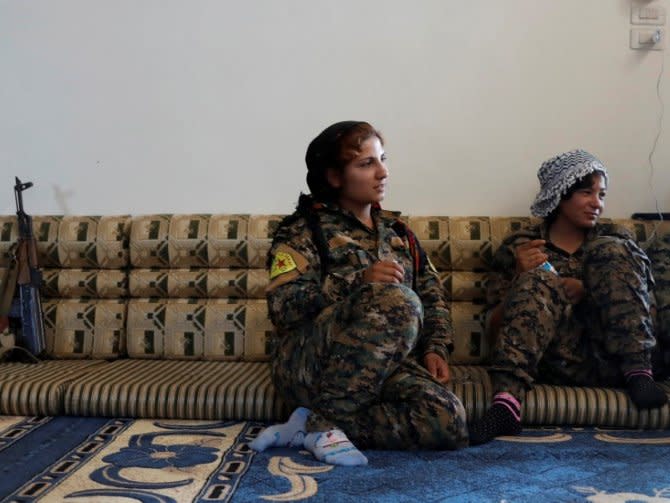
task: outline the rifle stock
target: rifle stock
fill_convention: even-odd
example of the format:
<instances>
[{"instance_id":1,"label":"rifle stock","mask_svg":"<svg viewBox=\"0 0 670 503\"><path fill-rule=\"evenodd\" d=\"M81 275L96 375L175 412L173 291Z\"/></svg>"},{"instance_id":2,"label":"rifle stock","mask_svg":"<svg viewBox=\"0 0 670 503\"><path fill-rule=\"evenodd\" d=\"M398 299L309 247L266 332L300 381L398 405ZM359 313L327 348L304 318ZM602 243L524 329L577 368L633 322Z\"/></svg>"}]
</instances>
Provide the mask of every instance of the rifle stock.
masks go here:
<instances>
[{"instance_id":1,"label":"rifle stock","mask_svg":"<svg viewBox=\"0 0 670 503\"><path fill-rule=\"evenodd\" d=\"M29 284L31 280L30 269L30 265L28 247L28 242L24 240L20 239L18 245L16 253L17 257L18 268L17 279L17 284Z\"/></svg>"}]
</instances>

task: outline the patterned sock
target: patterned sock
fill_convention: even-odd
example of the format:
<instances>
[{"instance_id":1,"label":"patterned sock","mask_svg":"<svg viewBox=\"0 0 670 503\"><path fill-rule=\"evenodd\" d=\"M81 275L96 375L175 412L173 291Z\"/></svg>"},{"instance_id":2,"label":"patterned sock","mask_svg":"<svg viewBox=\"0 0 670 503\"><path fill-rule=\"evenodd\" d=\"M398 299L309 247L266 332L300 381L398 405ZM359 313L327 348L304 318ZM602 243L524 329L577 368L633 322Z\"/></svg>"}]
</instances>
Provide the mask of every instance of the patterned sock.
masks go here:
<instances>
[{"instance_id":1,"label":"patterned sock","mask_svg":"<svg viewBox=\"0 0 670 503\"><path fill-rule=\"evenodd\" d=\"M514 396L508 393L497 393L493 398L492 406L485 414L483 418L473 423L469 429L470 446L478 445L489 442L498 436L505 435L518 435L521 431L520 403Z\"/></svg>"},{"instance_id":2,"label":"patterned sock","mask_svg":"<svg viewBox=\"0 0 670 503\"><path fill-rule=\"evenodd\" d=\"M625 374L627 391L634 404L640 409L645 409L661 407L668 402L668 397L664 391L654 382L651 370L645 369L631 371Z\"/></svg>"},{"instance_id":3,"label":"patterned sock","mask_svg":"<svg viewBox=\"0 0 670 503\"><path fill-rule=\"evenodd\" d=\"M289 419L286 423L279 424L268 427L261 431L258 435L248 446L252 449L261 452L270 447L282 447L286 446L297 447L302 447L304 441L306 420L310 413L309 409L302 407L298 407L291 415Z\"/></svg>"},{"instance_id":4,"label":"patterned sock","mask_svg":"<svg viewBox=\"0 0 670 503\"><path fill-rule=\"evenodd\" d=\"M312 453L317 460L334 465L350 466L367 465L368 461L366 457L360 452L346 436L345 433L338 429L333 429L326 432L320 432L308 433L305 438L304 447Z\"/></svg>"}]
</instances>

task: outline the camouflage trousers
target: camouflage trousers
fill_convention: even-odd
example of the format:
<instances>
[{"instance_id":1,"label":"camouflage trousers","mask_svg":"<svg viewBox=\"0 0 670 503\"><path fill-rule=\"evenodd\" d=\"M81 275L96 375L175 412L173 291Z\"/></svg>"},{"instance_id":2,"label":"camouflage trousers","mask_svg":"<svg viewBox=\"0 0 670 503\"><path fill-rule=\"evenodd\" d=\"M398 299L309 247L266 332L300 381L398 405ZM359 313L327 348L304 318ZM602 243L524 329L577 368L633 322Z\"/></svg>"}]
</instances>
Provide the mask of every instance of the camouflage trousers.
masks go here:
<instances>
[{"instance_id":1,"label":"camouflage trousers","mask_svg":"<svg viewBox=\"0 0 670 503\"><path fill-rule=\"evenodd\" d=\"M402 285L375 283L365 285L343 301L327 307L310 327L298 332L284 335L279 339L273 363L273 373L278 391L291 407L304 406L312 410L307 423L307 431L323 431L336 427L341 428L358 447L385 449L454 449L467 445L467 430L465 412L460 400L432 377L418 361L416 350L420 332L423 309L419 298L412 290Z\"/></svg>"},{"instance_id":2,"label":"camouflage trousers","mask_svg":"<svg viewBox=\"0 0 670 503\"><path fill-rule=\"evenodd\" d=\"M583 300L577 305L570 304L560 283L560 277L553 273L537 269L520 274L513 284L504 301L503 325L495 344L490 372L495 392L508 391L521 399L535 379L551 384L620 386L623 382L623 374L634 369L651 368L651 352L656 343L654 334L651 291L652 281L648 257L627 241L613 237L600 237L588 243L585 249L583 284L586 292Z\"/></svg>"},{"instance_id":3,"label":"camouflage trousers","mask_svg":"<svg viewBox=\"0 0 670 503\"><path fill-rule=\"evenodd\" d=\"M654 291L657 309L657 328L656 333L660 349L654 354L655 372L659 375L670 376L670 232L664 236L654 240L647 250L647 254L651 262L655 283Z\"/></svg>"}]
</instances>

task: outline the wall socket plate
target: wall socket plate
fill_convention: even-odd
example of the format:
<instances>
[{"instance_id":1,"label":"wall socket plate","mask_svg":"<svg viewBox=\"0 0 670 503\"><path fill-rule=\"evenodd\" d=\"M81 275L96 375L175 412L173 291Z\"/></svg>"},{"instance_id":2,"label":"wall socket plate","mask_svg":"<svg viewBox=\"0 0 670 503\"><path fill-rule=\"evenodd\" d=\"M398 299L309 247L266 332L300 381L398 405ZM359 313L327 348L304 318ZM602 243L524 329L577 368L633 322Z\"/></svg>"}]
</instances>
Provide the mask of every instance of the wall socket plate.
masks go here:
<instances>
[{"instance_id":1,"label":"wall socket plate","mask_svg":"<svg viewBox=\"0 0 670 503\"><path fill-rule=\"evenodd\" d=\"M659 5L639 4L633 4L631 7L631 24L646 25L656 25L661 26L665 25L666 19L666 11L664 7Z\"/></svg>"},{"instance_id":2,"label":"wall socket plate","mask_svg":"<svg viewBox=\"0 0 670 503\"><path fill-rule=\"evenodd\" d=\"M630 48L640 50L664 50L665 44L666 33L664 28L655 28L650 27L646 28L631 28L630 33Z\"/></svg>"}]
</instances>

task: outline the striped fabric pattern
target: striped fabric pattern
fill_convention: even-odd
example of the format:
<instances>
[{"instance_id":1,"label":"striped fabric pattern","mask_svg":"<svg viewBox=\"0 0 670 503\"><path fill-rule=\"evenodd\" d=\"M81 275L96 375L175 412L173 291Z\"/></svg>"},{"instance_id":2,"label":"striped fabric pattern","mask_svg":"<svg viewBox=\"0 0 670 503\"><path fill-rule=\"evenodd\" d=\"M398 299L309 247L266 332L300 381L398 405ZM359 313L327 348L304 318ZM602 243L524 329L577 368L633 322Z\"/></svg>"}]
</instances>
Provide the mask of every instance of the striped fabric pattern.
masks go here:
<instances>
[{"instance_id":1,"label":"striped fabric pattern","mask_svg":"<svg viewBox=\"0 0 670 503\"><path fill-rule=\"evenodd\" d=\"M657 409L637 410L623 390L606 388L539 385L534 385L533 389L526 396L522 410L523 424L536 425L570 425L581 426L594 425L606 427L618 427L652 429L665 429L670 427L670 406L667 404ZM665 392L670 395L670 382L666 381L663 385Z\"/></svg>"},{"instance_id":2,"label":"striped fabric pattern","mask_svg":"<svg viewBox=\"0 0 670 503\"><path fill-rule=\"evenodd\" d=\"M623 390L599 387L558 386L539 384L535 384L522 403L522 420L525 425L549 425L594 426L651 429L666 429L670 427L670 404L657 409L647 410L638 410L633 404ZM491 405L492 391L490 379L483 366L451 366L452 379L447 387L462 400L469 422L480 418ZM670 380L660 384L670 397Z\"/></svg>"},{"instance_id":3,"label":"striped fabric pattern","mask_svg":"<svg viewBox=\"0 0 670 503\"><path fill-rule=\"evenodd\" d=\"M286 416L286 410L281 400L276 394L270 378L270 367L268 363L187 361L171 360L147 360L127 359L112 362L71 382L65 392L64 409L68 415L220 420L246 419L251 420L277 420Z\"/></svg>"},{"instance_id":4,"label":"striped fabric pattern","mask_svg":"<svg viewBox=\"0 0 670 503\"><path fill-rule=\"evenodd\" d=\"M482 417L490 405L490 398L492 393L491 382L484 366L459 365L450 365L450 380L446 387L459 397L465 409L468 422Z\"/></svg>"},{"instance_id":5,"label":"striped fabric pattern","mask_svg":"<svg viewBox=\"0 0 670 503\"><path fill-rule=\"evenodd\" d=\"M0 365L0 414L4 415L51 416L64 414L63 400L65 391L71 382L80 375L90 372L95 372L108 364L104 361L84 360L53 360L36 363L13 363L5 362Z\"/></svg>"}]
</instances>

